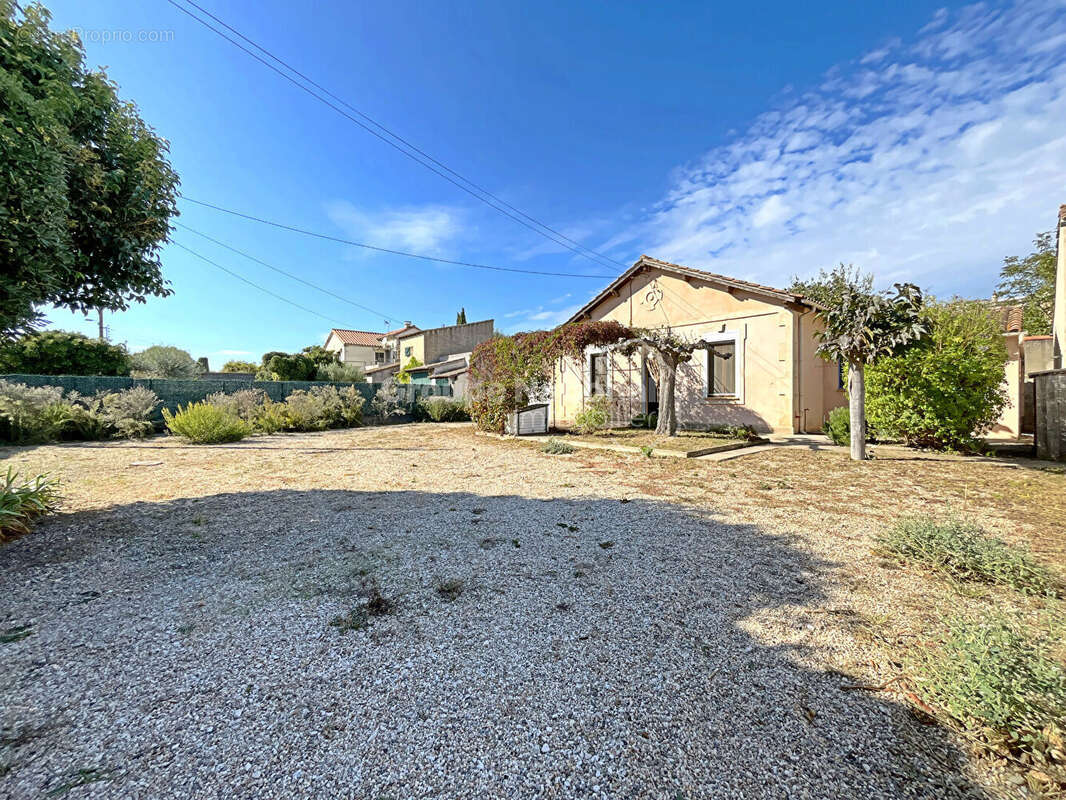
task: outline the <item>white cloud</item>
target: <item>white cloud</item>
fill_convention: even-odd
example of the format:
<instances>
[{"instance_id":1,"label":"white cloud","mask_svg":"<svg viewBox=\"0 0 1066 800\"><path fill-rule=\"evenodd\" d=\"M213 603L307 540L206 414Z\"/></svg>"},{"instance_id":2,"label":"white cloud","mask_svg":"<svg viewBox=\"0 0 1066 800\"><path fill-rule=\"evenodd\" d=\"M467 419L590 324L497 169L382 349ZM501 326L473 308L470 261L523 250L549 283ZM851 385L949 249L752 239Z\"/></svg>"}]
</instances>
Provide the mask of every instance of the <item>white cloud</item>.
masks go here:
<instances>
[{"instance_id":1,"label":"white cloud","mask_svg":"<svg viewBox=\"0 0 1066 800\"><path fill-rule=\"evenodd\" d=\"M394 249L401 249L423 254L439 256L446 252L447 246L459 236L463 226L463 212L457 208L437 205L366 211L346 201L337 201L327 205L326 211L330 219L351 237L367 244Z\"/></svg>"},{"instance_id":2,"label":"white cloud","mask_svg":"<svg viewBox=\"0 0 1066 800\"><path fill-rule=\"evenodd\" d=\"M937 291L989 292L1004 255L1025 252L1035 232L1052 227L1056 206L1066 199L1066 10L1063 0L1038 0L1005 8L976 5L952 12L942 10L910 41L895 41L830 70L817 88L791 92L783 104L761 115L730 143L707 153L693 165L676 170L671 190L647 215L606 246L638 242L640 250L656 256L772 284L785 284L793 274L808 274L841 261L853 261L885 280L911 279Z\"/></svg>"}]
</instances>

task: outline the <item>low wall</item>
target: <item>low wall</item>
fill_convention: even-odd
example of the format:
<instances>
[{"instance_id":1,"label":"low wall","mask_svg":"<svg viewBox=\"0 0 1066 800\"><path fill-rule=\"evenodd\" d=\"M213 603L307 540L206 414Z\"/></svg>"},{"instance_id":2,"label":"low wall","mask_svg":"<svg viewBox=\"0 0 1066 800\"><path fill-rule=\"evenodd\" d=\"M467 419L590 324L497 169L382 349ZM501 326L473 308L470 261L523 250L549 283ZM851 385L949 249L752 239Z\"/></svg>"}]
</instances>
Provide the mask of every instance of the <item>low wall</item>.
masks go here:
<instances>
[{"instance_id":1,"label":"low wall","mask_svg":"<svg viewBox=\"0 0 1066 800\"><path fill-rule=\"evenodd\" d=\"M104 376L36 375L8 374L0 376L2 380L34 386L53 386L91 396L99 391L114 392L140 385L154 391L163 403L155 415L157 423L162 421L162 407L175 412L177 406L197 402L216 392L232 393L247 389L260 389L274 401L282 401L295 390L306 390L314 386L334 386L340 389L353 385L369 403L381 386L364 383L289 381L216 380L206 379L153 379ZM400 383L397 387L402 402L410 406L420 397L432 395L451 396L451 387L404 385Z\"/></svg>"},{"instance_id":2,"label":"low wall","mask_svg":"<svg viewBox=\"0 0 1066 800\"><path fill-rule=\"evenodd\" d=\"M1035 385L1035 441L1037 458L1066 461L1066 369L1037 372L1032 375Z\"/></svg>"}]
</instances>

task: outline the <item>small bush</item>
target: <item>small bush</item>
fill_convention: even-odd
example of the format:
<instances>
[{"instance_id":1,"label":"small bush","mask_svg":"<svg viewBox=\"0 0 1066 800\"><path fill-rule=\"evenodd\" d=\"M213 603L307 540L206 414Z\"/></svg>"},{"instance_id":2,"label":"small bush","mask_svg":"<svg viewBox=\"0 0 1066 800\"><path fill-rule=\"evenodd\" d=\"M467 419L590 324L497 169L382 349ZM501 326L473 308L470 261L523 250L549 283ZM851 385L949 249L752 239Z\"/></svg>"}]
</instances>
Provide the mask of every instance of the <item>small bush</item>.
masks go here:
<instances>
[{"instance_id":1,"label":"small bush","mask_svg":"<svg viewBox=\"0 0 1066 800\"><path fill-rule=\"evenodd\" d=\"M400 398L399 390L395 381L387 380L379 389L371 403L371 407L375 415L385 418L402 415L407 412L407 408Z\"/></svg>"},{"instance_id":2,"label":"small bush","mask_svg":"<svg viewBox=\"0 0 1066 800\"><path fill-rule=\"evenodd\" d=\"M337 393L341 404L341 423L348 427L362 426L363 418L363 411L366 401L364 396L354 385L339 389L328 387Z\"/></svg>"},{"instance_id":3,"label":"small bush","mask_svg":"<svg viewBox=\"0 0 1066 800\"><path fill-rule=\"evenodd\" d=\"M135 386L119 392L107 393L100 396L98 402L98 416L105 426L116 435L123 438L142 438L155 432L151 417L161 401L154 392L143 386Z\"/></svg>"},{"instance_id":4,"label":"small bush","mask_svg":"<svg viewBox=\"0 0 1066 800\"><path fill-rule=\"evenodd\" d=\"M246 422L252 423L260 406L266 401L266 393L259 389L244 389L234 392L219 392L209 395L205 398L206 402Z\"/></svg>"},{"instance_id":5,"label":"small bush","mask_svg":"<svg viewBox=\"0 0 1066 800\"><path fill-rule=\"evenodd\" d=\"M52 386L31 387L24 384L0 380L0 440L17 444L46 442L58 438L66 423L66 406L61 388Z\"/></svg>"},{"instance_id":6,"label":"small bush","mask_svg":"<svg viewBox=\"0 0 1066 800\"><path fill-rule=\"evenodd\" d=\"M1066 782L1066 755L1063 740L1066 735L1066 668L1052 654L1056 636L1029 637L1022 621L999 615L977 621L956 618L947 620L947 634L938 646L917 648L907 657L906 669L913 675L916 694L932 707L945 713L962 728L993 744L1027 756L1029 761L1057 781Z\"/></svg>"},{"instance_id":7,"label":"small bush","mask_svg":"<svg viewBox=\"0 0 1066 800\"><path fill-rule=\"evenodd\" d=\"M575 448L571 445L565 442L555 438L549 438L542 448L542 452L553 455L569 454L574 452Z\"/></svg>"},{"instance_id":8,"label":"small bush","mask_svg":"<svg viewBox=\"0 0 1066 800\"><path fill-rule=\"evenodd\" d=\"M731 439L736 439L744 441L754 441L760 438L752 425L741 425L721 424L712 426L706 431L711 434Z\"/></svg>"},{"instance_id":9,"label":"small bush","mask_svg":"<svg viewBox=\"0 0 1066 800\"><path fill-rule=\"evenodd\" d=\"M466 421L470 419L466 405L463 400L440 396L427 396L419 399L418 404L420 415L434 422Z\"/></svg>"},{"instance_id":10,"label":"small bush","mask_svg":"<svg viewBox=\"0 0 1066 800\"><path fill-rule=\"evenodd\" d=\"M166 378L183 379L197 378L203 371L202 367L187 351L171 346L155 345L131 356L132 376L136 378Z\"/></svg>"},{"instance_id":11,"label":"small bush","mask_svg":"<svg viewBox=\"0 0 1066 800\"><path fill-rule=\"evenodd\" d=\"M341 403L334 387L314 387L318 389L323 388L332 389L332 393L300 390L293 391L286 399L284 413L286 420L285 429L296 431L319 431L336 426L342 417Z\"/></svg>"},{"instance_id":12,"label":"small bush","mask_svg":"<svg viewBox=\"0 0 1066 800\"><path fill-rule=\"evenodd\" d=\"M197 403L190 403L184 409L179 406L177 413L172 414L167 408L163 410L164 421L171 432L194 443L201 444L209 444L239 441L253 432L251 426L246 422L216 406L205 401Z\"/></svg>"},{"instance_id":13,"label":"small bush","mask_svg":"<svg viewBox=\"0 0 1066 800\"><path fill-rule=\"evenodd\" d=\"M837 407L830 411L824 427L826 435L829 437L833 444L840 446L850 446L850 412L848 407Z\"/></svg>"},{"instance_id":14,"label":"small bush","mask_svg":"<svg viewBox=\"0 0 1066 800\"><path fill-rule=\"evenodd\" d=\"M17 535L29 532L32 521L38 517L54 509L58 501L58 482L45 475L39 475L30 480L20 480L18 473L9 468L6 474L0 481L0 542Z\"/></svg>"},{"instance_id":15,"label":"small bush","mask_svg":"<svg viewBox=\"0 0 1066 800\"><path fill-rule=\"evenodd\" d=\"M129 374L130 368L129 357L124 346L111 344L105 340L90 337L74 332L49 330L28 333L0 347L0 372L42 375L91 375L124 376Z\"/></svg>"},{"instance_id":16,"label":"small bush","mask_svg":"<svg viewBox=\"0 0 1066 800\"><path fill-rule=\"evenodd\" d=\"M265 398L262 403L254 409L250 422L255 430L267 434L273 434L285 429L287 418L285 412L286 407L284 403L275 402L269 398Z\"/></svg>"},{"instance_id":17,"label":"small bush","mask_svg":"<svg viewBox=\"0 0 1066 800\"><path fill-rule=\"evenodd\" d=\"M640 447L641 454L648 458L652 458L654 455L654 448L650 446L645 445Z\"/></svg>"},{"instance_id":18,"label":"small bush","mask_svg":"<svg viewBox=\"0 0 1066 800\"><path fill-rule=\"evenodd\" d=\"M923 515L900 520L878 540L886 552L904 561L920 564L959 579L1011 586L1026 593L1052 593L1056 591L1055 582L1047 569L1035 562L1027 551L1013 547L996 538L986 535L978 526L957 520L951 520L941 523Z\"/></svg>"},{"instance_id":19,"label":"small bush","mask_svg":"<svg viewBox=\"0 0 1066 800\"><path fill-rule=\"evenodd\" d=\"M360 383L366 380L365 373L362 367L333 362L335 363L318 364L314 380L345 383Z\"/></svg>"},{"instance_id":20,"label":"small bush","mask_svg":"<svg viewBox=\"0 0 1066 800\"><path fill-rule=\"evenodd\" d=\"M605 395L596 395L587 399L583 409L575 415L574 423L577 430L583 434L591 434L607 428L611 421L611 398Z\"/></svg>"}]
</instances>

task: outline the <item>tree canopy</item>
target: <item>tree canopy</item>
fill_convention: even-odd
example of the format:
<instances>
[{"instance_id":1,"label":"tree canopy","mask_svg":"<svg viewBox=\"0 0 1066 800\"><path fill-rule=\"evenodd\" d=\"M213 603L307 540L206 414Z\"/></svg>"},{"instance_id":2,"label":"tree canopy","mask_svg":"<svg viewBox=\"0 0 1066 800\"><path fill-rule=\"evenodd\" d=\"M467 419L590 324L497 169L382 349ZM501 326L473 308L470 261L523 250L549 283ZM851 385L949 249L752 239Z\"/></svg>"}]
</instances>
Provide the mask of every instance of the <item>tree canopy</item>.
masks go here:
<instances>
[{"instance_id":1,"label":"tree canopy","mask_svg":"<svg viewBox=\"0 0 1066 800\"><path fill-rule=\"evenodd\" d=\"M169 219L176 214L177 176L168 163L168 144L142 121L134 104L119 100L116 87L102 70L88 70L77 34L50 31L50 13L36 2L21 10L13 0L0 0L0 181L0 266L6 279L0 285L0 336L9 336L40 322L39 305L52 304L75 311L124 310L132 303L172 293L162 275L158 251L169 235Z\"/></svg>"},{"instance_id":2,"label":"tree canopy","mask_svg":"<svg viewBox=\"0 0 1066 800\"><path fill-rule=\"evenodd\" d=\"M821 269L816 277L802 280L799 276L794 276L789 287L789 291L801 295L810 300L827 308L838 304L846 291L858 292L866 294L873 294L874 288L872 273L864 273L858 266L840 264L833 270Z\"/></svg>"},{"instance_id":3,"label":"tree canopy","mask_svg":"<svg viewBox=\"0 0 1066 800\"><path fill-rule=\"evenodd\" d=\"M202 366L187 351L171 346L155 345L131 356L132 376L140 378L198 378L202 372Z\"/></svg>"},{"instance_id":4,"label":"tree canopy","mask_svg":"<svg viewBox=\"0 0 1066 800\"><path fill-rule=\"evenodd\" d=\"M130 358L124 346L111 344L105 340L92 338L76 332L48 330L27 333L14 340L0 346L0 371L10 373L53 375L90 375L123 376L130 374Z\"/></svg>"},{"instance_id":5,"label":"tree canopy","mask_svg":"<svg viewBox=\"0 0 1066 800\"><path fill-rule=\"evenodd\" d=\"M1055 292L1056 260L1055 243L1052 231L1037 234L1034 240L1034 251L1025 257L1009 256L1005 258L996 292L1023 305L1023 329L1030 335L1051 334Z\"/></svg>"}]
</instances>

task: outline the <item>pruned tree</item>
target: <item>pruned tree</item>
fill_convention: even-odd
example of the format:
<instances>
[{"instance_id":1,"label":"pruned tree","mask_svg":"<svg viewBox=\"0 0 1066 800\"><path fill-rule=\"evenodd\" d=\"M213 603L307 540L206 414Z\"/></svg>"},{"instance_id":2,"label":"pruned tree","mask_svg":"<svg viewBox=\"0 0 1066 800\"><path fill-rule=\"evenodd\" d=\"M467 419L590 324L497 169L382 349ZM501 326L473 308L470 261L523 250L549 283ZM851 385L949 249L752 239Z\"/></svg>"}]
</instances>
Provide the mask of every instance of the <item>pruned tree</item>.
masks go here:
<instances>
[{"instance_id":1,"label":"pruned tree","mask_svg":"<svg viewBox=\"0 0 1066 800\"><path fill-rule=\"evenodd\" d=\"M675 403L676 374L678 366L691 360L696 350L708 347L708 342L702 339L688 340L674 333L668 327L659 329L633 329L631 337L611 346L610 350L626 355L631 355L640 350L646 351L649 357L648 369L658 388L659 406L656 435L665 436L676 436L677 422Z\"/></svg>"},{"instance_id":2,"label":"pruned tree","mask_svg":"<svg viewBox=\"0 0 1066 800\"><path fill-rule=\"evenodd\" d=\"M465 309L463 306L457 314L456 321L456 325L460 325L467 324L467 319Z\"/></svg>"},{"instance_id":3,"label":"pruned tree","mask_svg":"<svg viewBox=\"0 0 1066 800\"><path fill-rule=\"evenodd\" d=\"M927 322L922 313L922 292L915 284L895 284L894 293L867 291L864 286L854 284L842 290L836 304L816 312L825 328L815 334L819 341L817 353L827 360L842 360L848 365L848 386L851 456L853 460L866 460L865 377L864 366L880 357L898 354L927 333Z\"/></svg>"}]
</instances>

